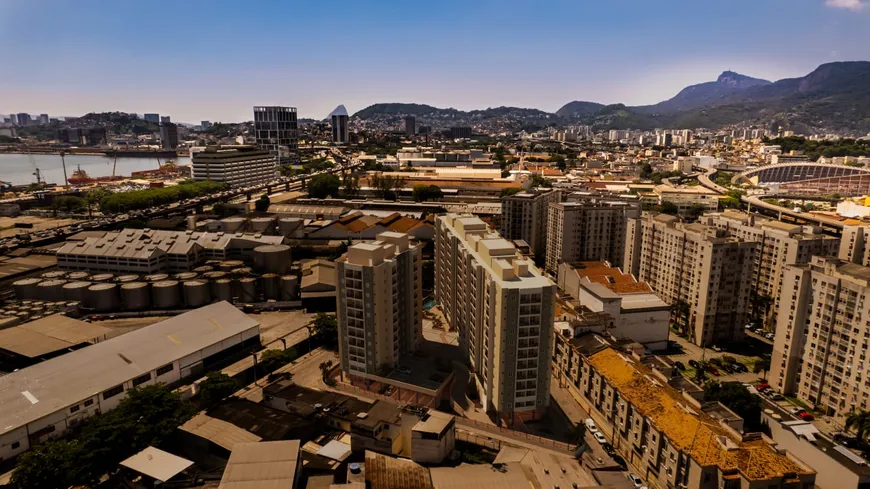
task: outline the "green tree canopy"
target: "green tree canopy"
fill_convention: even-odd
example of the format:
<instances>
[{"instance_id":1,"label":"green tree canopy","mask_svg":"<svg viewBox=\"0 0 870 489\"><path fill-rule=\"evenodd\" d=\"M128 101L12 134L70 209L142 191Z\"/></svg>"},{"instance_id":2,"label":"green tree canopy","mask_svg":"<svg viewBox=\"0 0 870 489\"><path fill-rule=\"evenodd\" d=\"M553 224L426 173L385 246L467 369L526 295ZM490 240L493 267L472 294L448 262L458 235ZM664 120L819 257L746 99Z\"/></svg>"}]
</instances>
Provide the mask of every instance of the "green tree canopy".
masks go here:
<instances>
[{"instance_id":1,"label":"green tree canopy","mask_svg":"<svg viewBox=\"0 0 870 489\"><path fill-rule=\"evenodd\" d=\"M857 438L866 442L870 436L870 412L866 411L856 411L849 415L846 420L844 427L844 431L849 431L854 429Z\"/></svg>"},{"instance_id":2,"label":"green tree canopy","mask_svg":"<svg viewBox=\"0 0 870 489\"><path fill-rule=\"evenodd\" d=\"M255 201L255 210L258 212L266 212L270 206L271 202L267 195L263 195Z\"/></svg>"},{"instance_id":3,"label":"green tree canopy","mask_svg":"<svg viewBox=\"0 0 870 489\"><path fill-rule=\"evenodd\" d=\"M508 188L504 188L501 190L500 197L502 198L514 195L523 191L523 189L522 188L510 187L506 187Z\"/></svg>"},{"instance_id":4,"label":"green tree canopy","mask_svg":"<svg viewBox=\"0 0 870 489\"><path fill-rule=\"evenodd\" d=\"M312 321L311 324L313 332L313 336L317 339L322 342L323 345L329 348L335 348L338 343L338 327L337 320L335 316L323 313L318 313Z\"/></svg>"},{"instance_id":5,"label":"green tree canopy","mask_svg":"<svg viewBox=\"0 0 870 489\"><path fill-rule=\"evenodd\" d=\"M443 197L443 193L440 188L434 185L416 184L413 189L413 199L418 202L423 202L431 200L439 200Z\"/></svg>"},{"instance_id":6,"label":"green tree canopy","mask_svg":"<svg viewBox=\"0 0 870 489\"><path fill-rule=\"evenodd\" d=\"M238 382L227 374L220 372L209 372L206 376L205 380L199 384L198 390L204 401L210 405L215 403L231 395L238 390L239 386Z\"/></svg>"},{"instance_id":7,"label":"green tree canopy","mask_svg":"<svg viewBox=\"0 0 870 489\"><path fill-rule=\"evenodd\" d=\"M341 182L337 176L330 174L320 174L313 177L308 183L307 190L310 197L315 198L321 198L334 197L338 195L339 188L341 187Z\"/></svg>"},{"instance_id":8,"label":"green tree canopy","mask_svg":"<svg viewBox=\"0 0 870 489\"><path fill-rule=\"evenodd\" d=\"M743 418L747 431L758 431L761 427L761 403L758 396L750 393L742 383L738 382L719 382L713 381L707 383L704 387L704 400L708 402L711 401L718 401L730 409Z\"/></svg>"},{"instance_id":9,"label":"green tree canopy","mask_svg":"<svg viewBox=\"0 0 870 489\"><path fill-rule=\"evenodd\" d=\"M677 215L679 213L679 209L677 205L669 201L663 201L661 205L661 212L665 214L673 215Z\"/></svg>"},{"instance_id":10,"label":"green tree canopy","mask_svg":"<svg viewBox=\"0 0 870 489\"><path fill-rule=\"evenodd\" d=\"M126 212L131 210L144 209L148 207L170 203L194 197L209 195L223 191L227 188L227 184L209 181L201 181L181 184L169 187L114 193L104 197L100 203L101 212L110 213Z\"/></svg>"}]
</instances>

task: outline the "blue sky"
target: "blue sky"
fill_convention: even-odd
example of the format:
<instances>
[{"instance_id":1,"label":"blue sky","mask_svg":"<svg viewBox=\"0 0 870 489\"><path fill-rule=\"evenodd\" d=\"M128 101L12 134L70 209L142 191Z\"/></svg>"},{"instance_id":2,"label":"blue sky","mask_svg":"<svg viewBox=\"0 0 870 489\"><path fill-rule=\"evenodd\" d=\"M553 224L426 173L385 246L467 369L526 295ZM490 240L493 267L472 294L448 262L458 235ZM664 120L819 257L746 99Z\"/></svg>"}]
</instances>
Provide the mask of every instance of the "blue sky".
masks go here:
<instances>
[{"instance_id":1,"label":"blue sky","mask_svg":"<svg viewBox=\"0 0 870 489\"><path fill-rule=\"evenodd\" d=\"M251 120L251 106L276 104L298 106L300 117L324 118L337 104L345 104L351 113L375 102L413 102L464 109L512 105L554 111L573 99L606 103L649 104L668 98L687 85L712 80L724 69L773 80L804 75L825 61L870 60L870 0L743 0L721 1L643 0L356 1L176 0L0 0L0 113L21 112L77 115L91 111L160 112L182 122Z\"/></svg>"}]
</instances>

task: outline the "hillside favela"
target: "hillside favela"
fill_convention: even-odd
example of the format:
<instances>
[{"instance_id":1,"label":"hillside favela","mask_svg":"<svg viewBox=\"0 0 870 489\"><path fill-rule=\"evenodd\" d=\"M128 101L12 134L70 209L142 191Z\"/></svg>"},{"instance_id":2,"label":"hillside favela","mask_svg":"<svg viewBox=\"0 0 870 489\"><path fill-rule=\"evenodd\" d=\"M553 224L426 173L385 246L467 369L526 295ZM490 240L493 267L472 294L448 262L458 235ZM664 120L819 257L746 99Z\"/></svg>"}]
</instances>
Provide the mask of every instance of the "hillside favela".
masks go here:
<instances>
[{"instance_id":1,"label":"hillside favela","mask_svg":"<svg viewBox=\"0 0 870 489\"><path fill-rule=\"evenodd\" d=\"M0 42L5 48L0 108L0 489L869 489L870 479L870 60L870 2L862 0L607 2L330 2L74 2L7 2L0 17Z\"/></svg>"}]
</instances>

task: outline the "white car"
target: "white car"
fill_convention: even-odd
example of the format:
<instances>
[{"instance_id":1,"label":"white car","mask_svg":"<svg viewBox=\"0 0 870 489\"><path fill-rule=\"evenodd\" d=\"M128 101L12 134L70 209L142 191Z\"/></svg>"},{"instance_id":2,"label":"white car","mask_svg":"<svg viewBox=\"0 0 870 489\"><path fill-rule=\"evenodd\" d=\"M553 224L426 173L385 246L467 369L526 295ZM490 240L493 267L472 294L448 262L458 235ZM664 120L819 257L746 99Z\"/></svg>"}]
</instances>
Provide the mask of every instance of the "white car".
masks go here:
<instances>
[{"instance_id":1,"label":"white car","mask_svg":"<svg viewBox=\"0 0 870 489\"><path fill-rule=\"evenodd\" d=\"M643 482L636 474L632 473L627 473L627 477L633 485L635 488L639 488L643 487Z\"/></svg>"},{"instance_id":2,"label":"white car","mask_svg":"<svg viewBox=\"0 0 870 489\"><path fill-rule=\"evenodd\" d=\"M606 438L604 436L600 431L595 431L593 434L594 439L599 443L603 445L607 443L608 443Z\"/></svg>"},{"instance_id":3,"label":"white car","mask_svg":"<svg viewBox=\"0 0 870 489\"><path fill-rule=\"evenodd\" d=\"M586 418L584 422L586 426L588 431L593 434L598 432L597 426L592 418Z\"/></svg>"}]
</instances>

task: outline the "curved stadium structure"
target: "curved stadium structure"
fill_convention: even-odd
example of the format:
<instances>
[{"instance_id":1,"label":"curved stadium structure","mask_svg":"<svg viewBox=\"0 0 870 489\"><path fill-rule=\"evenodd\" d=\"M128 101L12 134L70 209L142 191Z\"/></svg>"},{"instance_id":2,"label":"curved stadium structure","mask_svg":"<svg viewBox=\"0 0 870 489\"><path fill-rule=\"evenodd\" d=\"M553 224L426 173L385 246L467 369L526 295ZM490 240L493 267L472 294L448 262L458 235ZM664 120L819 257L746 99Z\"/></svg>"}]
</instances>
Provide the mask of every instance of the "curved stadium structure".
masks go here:
<instances>
[{"instance_id":1,"label":"curved stadium structure","mask_svg":"<svg viewBox=\"0 0 870 489\"><path fill-rule=\"evenodd\" d=\"M768 165L747 170L733 177L731 182L736 184L747 183L758 186L777 187L780 193L795 195L818 195L839 194L843 196L864 195L870 194L870 169L866 168L829 164L805 163L788 163Z\"/></svg>"}]
</instances>

